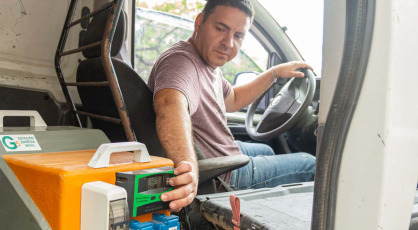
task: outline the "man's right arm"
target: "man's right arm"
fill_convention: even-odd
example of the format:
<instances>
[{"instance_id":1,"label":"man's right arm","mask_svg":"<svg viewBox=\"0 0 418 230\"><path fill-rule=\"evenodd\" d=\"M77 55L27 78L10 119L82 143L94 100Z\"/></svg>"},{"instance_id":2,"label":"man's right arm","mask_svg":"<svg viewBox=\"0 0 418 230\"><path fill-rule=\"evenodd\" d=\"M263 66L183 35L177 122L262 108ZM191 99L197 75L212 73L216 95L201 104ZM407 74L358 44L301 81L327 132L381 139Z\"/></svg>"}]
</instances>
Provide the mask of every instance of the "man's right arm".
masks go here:
<instances>
[{"instance_id":1,"label":"man's right arm","mask_svg":"<svg viewBox=\"0 0 418 230\"><path fill-rule=\"evenodd\" d=\"M186 97L180 91L173 89L162 89L155 94L154 101L154 107L156 114L156 126L159 139L169 159L173 160L175 167L174 172L176 176L170 180L170 184L176 188L174 190L163 194L160 198L164 201L170 201L170 208L177 211L191 203L196 195L198 182L198 169L196 155L193 147L192 132L192 127L190 117L188 110L188 103Z\"/></svg>"},{"instance_id":2,"label":"man's right arm","mask_svg":"<svg viewBox=\"0 0 418 230\"><path fill-rule=\"evenodd\" d=\"M231 92L225 99L226 112L235 112L250 104L263 94L273 83L275 79L279 77L286 78L296 77L303 78L305 73L296 71L301 68L308 68L313 71L312 67L305 63L300 61L293 61L291 62L283 63L272 67L259 75L256 79L246 84L242 85L234 86Z\"/></svg>"}]
</instances>

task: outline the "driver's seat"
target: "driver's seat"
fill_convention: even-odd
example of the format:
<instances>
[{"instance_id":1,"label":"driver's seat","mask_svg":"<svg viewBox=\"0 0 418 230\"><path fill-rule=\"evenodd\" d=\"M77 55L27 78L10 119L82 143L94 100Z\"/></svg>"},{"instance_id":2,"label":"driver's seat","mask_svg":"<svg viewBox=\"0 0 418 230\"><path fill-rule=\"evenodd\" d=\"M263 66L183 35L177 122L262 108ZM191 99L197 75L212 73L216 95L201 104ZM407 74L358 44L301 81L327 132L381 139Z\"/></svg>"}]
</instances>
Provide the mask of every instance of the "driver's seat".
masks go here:
<instances>
[{"instance_id":1,"label":"driver's seat","mask_svg":"<svg viewBox=\"0 0 418 230\"><path fill-rule=\"evenodd\" d=\"M125 32L126 24L123 10L121 11L111 46L111 51L106 52L99 47L93 47L82 52L86 59L80 62L78 67L76 79L78 83L87 82L107 82L111 76L105 71L106 67L103 61L102 55L111 55L111 68L114 69L116 81L118 83L120 95L124 103L123 108L117 108L114 97L109 87L97 87L77 86L78 90L83 106L83 112L100 115L98 116L90 117L93 127L103 130L112 142L128 141L127 134L121 124L109 122L109 119L100 119L100 116L112 117L118 119L119 117L119 110L123 110L127 111L130 124L131 130L137 141L145 143L151 155L153 155L165 157L165 153L158 138L155 123L155 113L153 107L153 94L147 85L135 71L131 66L115 57L120 51L125 38ZM196 145L195 146L199 162L199 194L212 193L216 191L214 178L225 173L243 166L249 162L249 157L242 155L225 157L221 160L218 158L206 159ZM89 24L83 36L80 46L86 46L89 44L97 42L110 35L104 33L109 13L119 15L110 8L101 13L95 15Z\"/></svg>"}]
</instances>

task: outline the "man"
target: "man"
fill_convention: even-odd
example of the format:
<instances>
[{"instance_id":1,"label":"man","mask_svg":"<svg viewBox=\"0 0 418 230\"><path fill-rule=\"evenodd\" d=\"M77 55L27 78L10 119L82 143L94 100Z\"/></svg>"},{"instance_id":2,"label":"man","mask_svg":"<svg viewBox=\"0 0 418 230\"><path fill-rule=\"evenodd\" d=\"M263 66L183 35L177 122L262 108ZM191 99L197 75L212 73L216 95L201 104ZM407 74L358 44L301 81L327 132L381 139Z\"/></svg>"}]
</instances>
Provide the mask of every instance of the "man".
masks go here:
<instances>
[{"instance_id":1,"label":"man","mask_svg":"<svg viewBox=\"0 0 418 230\"><path fill-rule=\"evenodd\" d=\"M295 71L300 68L312 68L303 62L290 62L273 67L248 84L232 88L230 84L223 78L220 67L235 57L252 23L254 13L251 3L247 0L208 0L203 12L197 16L193 35L187 42L181 41L174 45L157 60L151 73L148 83L154 94L154 106L157 118L156 122L158 135L168 157L174 161L176 177L169 181L176 189L161 196L162 201L170 201L170 208L177 211L191 203L196 195L198 180L198 170L196 157L193 146L193 139L208 158L213 157L243 154L249 155L251 159L249 164L224 176L225 181L235 189L266 187L272 187L281 184L313 180L315 158L307 154L297 154L275 155L272 149L267 145L236 142L227 126L225 112L233 112L242 109L257 98L270 87L277 77L289 78L294 77L304 77L303 73Z\"/></svg>"}]
</instances>

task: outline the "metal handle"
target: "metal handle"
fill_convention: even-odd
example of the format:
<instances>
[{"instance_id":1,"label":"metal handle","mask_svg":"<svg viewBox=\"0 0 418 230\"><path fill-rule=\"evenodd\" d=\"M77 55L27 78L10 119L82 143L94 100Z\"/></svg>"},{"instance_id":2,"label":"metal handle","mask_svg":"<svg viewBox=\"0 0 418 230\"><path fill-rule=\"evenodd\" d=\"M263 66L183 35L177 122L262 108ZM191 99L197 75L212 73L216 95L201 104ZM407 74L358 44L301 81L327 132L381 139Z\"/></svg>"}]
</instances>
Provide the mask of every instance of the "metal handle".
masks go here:
<instances>
[{"instance_id":1,"label":"metal handle","mask_svg":"<svg viewBox=\"0 0 418 230\"><path fill-rule=\"evenodd\" d=\"M100 168L109 167L110 155L115 152L134 151L133 155L133 160L141 163L146 162L150 162L151 160L150 156L145 144L137 142L122 142L118 143L111 143L103 144L99 147L94 155L88 164L88 166L95 168Z\"/></svg>"},{"instance_id":2,"label":"metal handle","mask_svg":"<svg viewBox=\"0 0 418 230\"><path fill-rule=\"evenodd\" d=\"M30 126L40 127L44 127L48 126L46 124L38 112L33 110L0 110L0 127L3 127L3 121L4 117L29 117L30 119Z\"/></svg>"}]
</instances>

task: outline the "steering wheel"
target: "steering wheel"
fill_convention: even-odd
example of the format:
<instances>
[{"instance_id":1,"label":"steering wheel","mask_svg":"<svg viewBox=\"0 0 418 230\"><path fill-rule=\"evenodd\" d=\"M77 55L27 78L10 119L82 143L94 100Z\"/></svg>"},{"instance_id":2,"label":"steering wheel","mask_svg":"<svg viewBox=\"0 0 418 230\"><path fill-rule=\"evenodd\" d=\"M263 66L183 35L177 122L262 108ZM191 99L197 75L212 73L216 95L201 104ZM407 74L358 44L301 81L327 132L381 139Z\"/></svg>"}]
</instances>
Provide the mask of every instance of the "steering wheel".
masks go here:
<instances>
[{"instance_id":1,"label":"steering wheel","mask_svg":"<svg viewBox=\"0 0 418 230\"><path fill-rule=\"evenodd\" d=\"M252 138L256 140L263 141L271 139L278 136L297 124L302 120L313 98L314 94L316 81L313 73L307 69L302 69L305 75L303 78L293 78L288 81L270 103L268 107L264 112L261 119L255 128L254 125L253 120L256 109L265 94L265 93L259 98L253 102L247 112L245 123L247 133Z\"/></svg>"}]
</instances>

